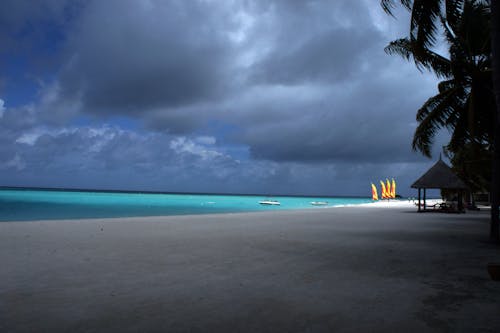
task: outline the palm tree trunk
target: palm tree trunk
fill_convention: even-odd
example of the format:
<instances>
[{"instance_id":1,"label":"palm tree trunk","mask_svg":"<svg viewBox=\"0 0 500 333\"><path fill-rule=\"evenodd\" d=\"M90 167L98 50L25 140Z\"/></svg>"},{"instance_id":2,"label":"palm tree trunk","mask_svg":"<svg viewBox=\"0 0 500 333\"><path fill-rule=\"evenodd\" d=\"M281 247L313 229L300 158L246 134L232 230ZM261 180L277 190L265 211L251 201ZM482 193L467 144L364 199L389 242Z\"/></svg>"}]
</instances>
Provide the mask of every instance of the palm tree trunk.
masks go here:
<instances>
[{"instance_id":1,"label":"palm tree trunk","mask_svg":"<svg viewBox=\"0 0 500 333\"><path fill-rule=\"evenodd\" d=\"M491 241L500 242L500 235L499 231L500 219L499 215L500 195L500 109L500 28L500 5L497 0L491 0L492 44L493 76L494 90L497 108L495 123L492 169L491 198L491 214L490 237Z\"/></svg>"}]
</instances>

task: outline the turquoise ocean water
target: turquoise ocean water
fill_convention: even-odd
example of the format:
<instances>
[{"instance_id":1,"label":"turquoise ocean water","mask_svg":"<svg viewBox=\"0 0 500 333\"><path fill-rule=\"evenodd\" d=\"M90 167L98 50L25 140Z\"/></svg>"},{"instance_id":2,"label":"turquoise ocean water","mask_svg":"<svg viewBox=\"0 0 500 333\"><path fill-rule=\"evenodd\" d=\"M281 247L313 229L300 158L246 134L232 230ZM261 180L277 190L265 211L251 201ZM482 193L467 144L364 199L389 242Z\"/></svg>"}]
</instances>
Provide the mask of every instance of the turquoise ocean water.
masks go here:
<instances>
[{"instance_id":1,"label":"turquoise ocean water","mask_svg":"<svg viewBox=\"0 0 500 333\"><path fill-rule=\"evenodd\" d=\"M26 189L0 189L0 221L28 221L50 219L71 219L150 216L200 214L242 212L295 209L322 209L329 207L358 204L371 202L370 198L313 197L279 196L218 195L198 194L165 194L157 193L85 191L46 190ZM279 200L281 206L261 206L258 201L268 199ZM314 201L328 201L328 206L314 206L310 203Z\"/></svg>"}]
</instances>

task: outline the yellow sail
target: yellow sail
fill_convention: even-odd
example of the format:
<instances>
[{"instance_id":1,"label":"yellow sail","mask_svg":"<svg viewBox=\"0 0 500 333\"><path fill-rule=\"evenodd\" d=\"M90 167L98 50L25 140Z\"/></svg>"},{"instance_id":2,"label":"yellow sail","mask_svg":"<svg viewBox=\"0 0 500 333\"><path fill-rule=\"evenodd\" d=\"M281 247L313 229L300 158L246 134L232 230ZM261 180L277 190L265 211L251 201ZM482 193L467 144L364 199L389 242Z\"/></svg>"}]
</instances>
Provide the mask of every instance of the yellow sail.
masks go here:
<instances>
[{"instance_id":1,"label":"yellow sail","mask_svg":"<svg viewBox=\"0 0 500 333\"><path fill-rule=\"evenodd\" d=\"M377 199L378 201L378 194L376 186L372 183L371 182L372 194L372 200L376 201Z\"/></svg>"},{"instance_id":2,"label":"yellow sail","mask_svg":"<svg viewBox=\"0 0 500 333\"><path fill-rule=\"evenodd\" d=\"M396 183L393 177L392 181L391 192L391 197L394 198L396 197Z\"/></svg>"},{"instance_id":3,"label":"yellow sail","mask_svg":"<svg viewBox=\"0 0 500 333\"><path fill-rule=\"evenodd\" d=\"M387 199L388 199L392 198L391 191L391 184L389 180L387 178L386 181L386 195Z\"/></svg>"},{"instance_id":4,"label":"yellow sail","mask_svg":"<svg viewBox=\"0 0 500 333\"><path fill-rule=\"evenodd\" d=\"M386 187L384 182L382 181L380 181L381 187L381 197L382 199L386 199L387 197Z\"/></svg>"}]
</instances>

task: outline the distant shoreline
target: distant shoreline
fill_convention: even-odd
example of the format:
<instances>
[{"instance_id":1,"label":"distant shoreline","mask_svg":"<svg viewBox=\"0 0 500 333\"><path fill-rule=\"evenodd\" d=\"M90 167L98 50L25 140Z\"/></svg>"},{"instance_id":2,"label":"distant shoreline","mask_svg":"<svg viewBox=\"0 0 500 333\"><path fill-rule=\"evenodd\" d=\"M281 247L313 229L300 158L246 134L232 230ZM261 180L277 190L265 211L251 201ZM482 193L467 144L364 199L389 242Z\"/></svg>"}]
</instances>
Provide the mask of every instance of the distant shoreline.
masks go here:
<instances>
[{"instance_id":1,"label":"distant shoreline","mask_svg":"<svg viewBox=\"0 0 500 333\"><path fill-rule=\"evenodd\" d=\"M210 192L186 192L164 191L133 190L103 189L66 188L58 187L35 187L13 186L0 186L0 190L29 190L50 191L83 192L113 193L126 193L149 194L165 194L208 195L235 196L246 196L271 197L275 196L284 197L307 197L314 198L318 197L331 198L369 198L370 196L334 195L325 195L319 194L315 195L289 194L282 194L276 193L272 194L268 193L232 193Z\"/></svg>"}]
</instances>

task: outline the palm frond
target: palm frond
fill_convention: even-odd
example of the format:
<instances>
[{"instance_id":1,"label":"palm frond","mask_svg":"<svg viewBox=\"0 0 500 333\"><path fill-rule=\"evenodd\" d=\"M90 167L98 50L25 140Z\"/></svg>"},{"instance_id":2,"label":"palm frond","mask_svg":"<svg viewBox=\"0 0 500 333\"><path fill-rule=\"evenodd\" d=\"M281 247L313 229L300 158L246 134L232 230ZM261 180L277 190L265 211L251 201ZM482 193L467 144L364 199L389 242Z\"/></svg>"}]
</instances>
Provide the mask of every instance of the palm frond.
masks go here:
<instances>
[{"instance_id":1,"label":"palm frond","mask_svg":"<svg viewBox=\"0 0 500 333\"><path fill-rule=\"evenodd\" d=\"M452 87L428 99L421 107L417 112L416 119L418 122L422 122L434 112L440 112L439 113L440 117L442 120L439 124L441 127L446 125L445 121L449 116L450 111L448 107L449 103L456 97L457 87ZM434 113L434 118L436 114Z\"/></svg>"},{"instance_id":2,"label":"palm frond","mask_svg":"<svg viewBox=\"0 0 500 333\"><path fill-rule=\"evenodd\" d=\"M491 51L490 21L491 13L490 5L481 4L476 1L466 1L463 10L463 12L459 21L460 27L460 32L459 37L461 42L469 55L474 56L485 54L489 54Z\"/></svg>"},{"instance_id":3,"label":"palm frond","mask_svg":"<svg viewBox=\"0 0 500 333\"><path fill-rule=\"evenodd\" d=\"M449 111L444 125L447 129L451 131L455 131L457 127L461 125L463 119L467 119L467 115L469 110L470 96L463 87L457 86L452 98L447 101Z\"/></svg>"},{"instance_id":4,"label":"palm frond","mask_svg":"<svg viewBox=\"0 0 500 333\"><path fill-rule=\"evenodd\" d=\"M410 28L410 39L418 44L422 49L429 49L435 44L438 27L436 23L439 19L441 15L441 8L443 0L414 0L411 11Z\"/></svg>"},{"instance_id":5,"label":"palm frond","mask_svg":"<svg viewBox=\"0 0 500 333\"><path fill-rule=\"evenodd\" d=\"M446 121L453 112L453 110L449 105L453 105L453 101L456 97L457 88L452 88L429 99L417 112L417 120L419 124L416 129L414 135L412 145L413 150L422 152L426 157L431 157L430 150L434 141L434 137L438 130L446 126Z\"/></svg>"},{"instance_id":6,"label":"palm frond","mask_svg":"<svg viewBox=\"0 0 500 333\"><path fill-rule=\"evenodd\" d=\"M443 18L446 23L446 27L447 26L453 30L457 30L456 28L460 19L463 9L465 0L445 0L445 14L447 14Z\"/></svg>"},{"instance_id":7,"label":"palm frond","mask_svg":"<svg viewBox=\"0 0 500 333\"><path fill-rule=\"evenodd\" d=\"M406 59L407 60L409 60L413 58L413 49L410 40L407 38L402 38L390 42L384 49L385 52L390 55L398 55Z\"/></svg>"},{"instance_id":8,"label":"palm frond","mask_svg":"<svg viewBox=\"0 0 500 333\"><path fill-rule=\"evenodd\" d=\"M419 151L425 156L430 158L432 156L430 151L433 144L435 135L438 129L438 128L431 126L423 126L427 124L423 123L419 126L418 126L415 132L412 144L412 149L415 151Z\"/></svg>"},{"instance_id":9,"label":"palm frond","mask_svg":"<svg viewBox=\"0 0 500 333\"><path fill-rule=\"evenodd\" d=\"M456 81L455 79L452 79L448 80L442 81L438 83L438 90L440 93L445 92L445 91L450 89L456 85Z\"/></svg>"},{"instance_id":10,"label":"palm frond","mask_svg":"<svg viewBox=\"0 0 500 333\"><path fill-rule=\"evenodd\" d=\"M395 0L381 0L380 4L385 12L390 15L393 16L393 9L396 7ZM408 10L411 10L411 5L412 1L410 0L401 0L399 1L402 6Z\"/></svg>"},{"instance_id":11,"label":"palm frond","mask_svg":"<svg viewBox=\"0 0 500 333\"><path fill-rule=\"evenodd\" d=\"M434 72L439 77L449 77L451 73L450 70L450 61L444 57L428 49L424 50L419 49L419 45L407 38L402 38L391 42L384 48L385 52L391 55L398 55L407 60L413 59L418 69L422 71L424 69Z\"/></svg>"},{"instance_id":12,"label":"palm frond","mask_svg":"<svg viewBox=\"0 0 500 333\"><path fill-rule=\"evenodd\" d=\"M451 45L456 42L456 40L457 36L455 31L456 29L456 23L452 24L450 22L447 18L448 17L441 17L441 24L443 28L444 32L444 36L449 45Z\"/></svg>"},{"instance_id":13,"label":"palm frond","mask_svg":"<svg viewBox=\"0 0 500 333\"><path fill-rule=\"evenodd\" d=\"M467 122L468 124L467 116L463 114L456 118L456 122L454 126L448 147L451 152L455 152L460 151L461 148L465 146L468 136L469 138L469 133L467 129L468 127Z\"/></svg>"}]
</instances>

